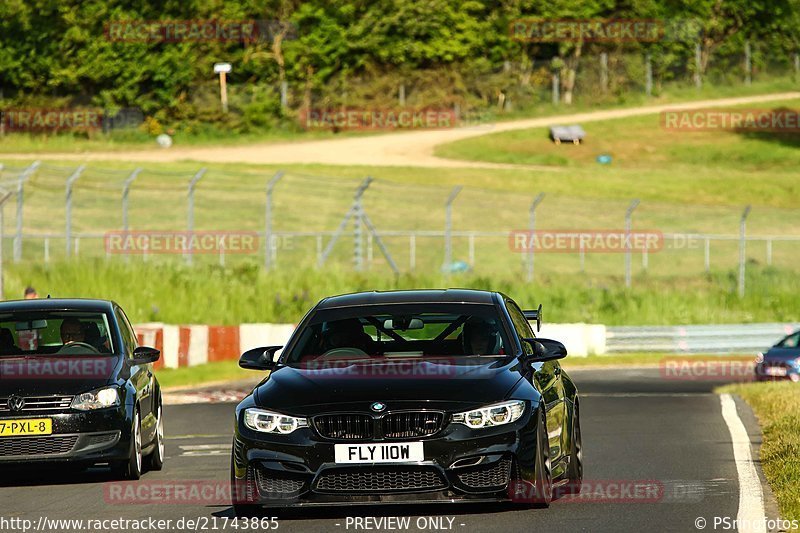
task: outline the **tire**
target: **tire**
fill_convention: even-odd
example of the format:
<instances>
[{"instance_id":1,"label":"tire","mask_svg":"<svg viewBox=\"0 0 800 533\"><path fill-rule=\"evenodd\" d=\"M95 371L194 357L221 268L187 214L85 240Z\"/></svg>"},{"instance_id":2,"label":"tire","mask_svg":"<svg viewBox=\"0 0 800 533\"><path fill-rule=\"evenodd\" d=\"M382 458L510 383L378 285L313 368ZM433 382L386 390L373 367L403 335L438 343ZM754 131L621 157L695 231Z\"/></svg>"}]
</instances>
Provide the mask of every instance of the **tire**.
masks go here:
<instances>
[{"instance_id":1,"label":"tire","mask_svg":"<svg viewBox=\"0 0 800 533\"><path fill-rule=\"evenodd\" d=\"M163 410L159 402L157 414L155 443L154 451L148 456L148 469L152 471L161 471L163 468L165 453L164 431Z\"/></svg>"},{"instance_id":2,"label":"tire","mask_svg":"<svg viewBox=\"0 0 800 533\"><path fill-rule=\"evenodd\" d=\"M568 483L562 493L575 495L580 494L582 485L583 477L582 442L580 419L579 403L576 401L574 405L569 462L567 474Z\"/></svg>"},{"instance_id":3,"label":"tire","mask_svg":"<svg viewBox=\"0 0 800 533\"><path fill-rule=\"evenodd\" d=\"M547 508L552 500L553 494L553 487L548 435L546 420L546 415L543 404L539 408L540 415L537 426L537 438L536 457L535 480L535 492L532 505L542 508Z\"/></svg>"},{"instance_id":4,"label":"tire","mask_svg":"<svg viewBox=\"0 0 800 533\"><path fill-rule=\"evenodd\" d=\"M232 450L231 457L231 497L233 510L236 517L247 518L256 516L258 511L258 506L252 503L252 497L255 488L249 474L244 481L236 479L235 472L235 460L234 453Z\"/></svg>"},{"instance_id":5,"label":"tire","mask_svg":"<svg viewBox=\"0 0 800 533\"><path fill-rule=\"evenodd\" d=\"M131 442L129 458L112 464L112 471L116 477L128 480L136 480L140 479L142 472L143 460L141 452L142 448L141 437L141 422L138 407L134 410L134 421L131 433Z\"/></svg>"}]
</instances>

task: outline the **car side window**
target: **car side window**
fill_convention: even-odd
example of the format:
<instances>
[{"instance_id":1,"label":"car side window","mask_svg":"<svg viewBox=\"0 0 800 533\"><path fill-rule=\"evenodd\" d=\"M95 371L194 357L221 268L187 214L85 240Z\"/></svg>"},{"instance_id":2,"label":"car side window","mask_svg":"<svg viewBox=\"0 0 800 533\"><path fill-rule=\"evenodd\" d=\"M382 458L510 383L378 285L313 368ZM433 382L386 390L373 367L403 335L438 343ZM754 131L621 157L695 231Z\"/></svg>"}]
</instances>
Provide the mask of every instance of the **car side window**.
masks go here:
<instances>
[{"instance_id":1,"label":"car side window","mask_svg":"<svg viewBox=\"0 0 800 533\"><path fill-rule=\"evenodd\" d=\"M506 300L506 306L517 334L521 338L531 338L535 337L529 323L528 322L523 313L515 303L510 300ZM532 348L528 343L522 342L523 348L526 354L533 354Z\"/></svg>"},{"instance_id":2,"label":"car side window","mask_svg":"<svg viewBox=\"0 0 800 533\"><path fill-rule=\"evenodd\" d=\"M780 347L787 348L797 348L800 340L800 332L791 335L783 340L779 345Z\"/></svg>"},{"instance_id":3,"label":"car side window","mask_svg":"<svg viewBox=\"0 0 800 533\"><path fill-rule=\"evenodd\" d=\"M133 352L138 344L135 333L127 318L121 309L117 308L115 311L116 316L123 342L129 357L133 357Z\"/></svg>"}]
</instances>

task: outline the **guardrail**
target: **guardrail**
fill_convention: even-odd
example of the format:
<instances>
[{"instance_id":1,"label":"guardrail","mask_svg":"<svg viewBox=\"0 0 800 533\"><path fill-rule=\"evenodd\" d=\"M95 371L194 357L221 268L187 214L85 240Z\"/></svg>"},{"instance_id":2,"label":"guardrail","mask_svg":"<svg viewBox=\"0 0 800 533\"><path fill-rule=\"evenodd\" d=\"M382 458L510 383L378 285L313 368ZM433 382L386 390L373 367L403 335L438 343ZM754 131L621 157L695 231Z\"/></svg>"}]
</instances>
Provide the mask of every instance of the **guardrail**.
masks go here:
<instances>
[{"instance_id":1,"label":"guardrail","mask_svg":"<svg viewBox=\"0 0 800 533\"><path fill-rule=\"evenodd\" d=\"M760 324L664 326L615 326L606 328L605 341L605 353L643 352L662 352L694 354L711 353L723 354L757 352L768 349L785 336L800 328L800 323L764 323Z\"/></svg>"}]
</instances>

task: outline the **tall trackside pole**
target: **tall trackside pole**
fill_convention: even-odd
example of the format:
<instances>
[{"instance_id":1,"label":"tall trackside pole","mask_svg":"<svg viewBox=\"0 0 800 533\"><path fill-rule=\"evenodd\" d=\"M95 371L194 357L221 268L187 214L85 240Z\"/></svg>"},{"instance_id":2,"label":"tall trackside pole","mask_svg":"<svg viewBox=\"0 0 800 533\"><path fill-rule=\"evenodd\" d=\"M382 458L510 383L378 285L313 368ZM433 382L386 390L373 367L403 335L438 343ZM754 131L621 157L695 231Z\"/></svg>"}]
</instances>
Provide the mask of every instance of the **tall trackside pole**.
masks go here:
<instances>
[{"instance_id":1,"label":"tall trackside pole","mask_svg":"<svg viewBox=\"0 0 800 533\"><path fill-rule=\"evenodd\" d=\"M65 205L66 209L65 234L65 249L67 259L71 256L72 224L72 193L74 184L83 172L86 165L81 165L68 177L66 184L66 194Z\"/></svg>"},{"instance_id":2,"label":"tall trackside pole","mask_svg":"<svg viewBox=\"0 0 800 533\"><path fill-rule=\"evenodd\" d=\"M207 170L204 166L197 172L191 180L188 186L187 233L187 238L191 239L194 228L194 193L197 182L203 177ZM192 264L193 259L191 246L190 244L185 252L185 256L187 264Z\"/></svg>"},{"instance_id":3,"label":"tall trackside pole","mask_svg":"<svg viewBox=\"0 0 800 533\"><path fill-rule=\"evenodd\" d=\"M626 211L625 218L625 236L626 240L625 245L626 250L625 253L625 281L626 287L631 287L631 252L630 239L632 220L632 215L634 211L640 203L639 199L634 199L631 203Z\"/></svg>"},{"instance_id":4,"label":"tall trackside pole","mask_svg":"<svg viewBox=\"0 0 800 533\"><path fill-rule=\"evenodd\" d=\"M531 204L529 210L529 245L527 267L527 280L529 283L533 281L534 277L534 248L533 244L537 241L534 237L535 233L535 211L538 205L540 204L544 197L544 193L539 193Z\"/></svg>"},{"instance_id":5,"label":"tall trackside pole","mask_svg":"<svg viewBox=\"0 0 800 533\"><path fill-rule=\"evenodd\" d=\"M738 287L738 295L741 299L745 294L745 280L746 246L746 221L752 207L749 205L745 207L740 220L739 258Z\"/></svg>"},{"instance_id":6,"label":"tall trackside pole","mask_svg":"<svg viewBox=\"0 0 800 533\"><path fill-rule=\"evenodd\" d=\"M126 234L129 230L128 203L129 191L133 183L143 169L140 167L134 170L123 183L122 198L122 222L123 230Z\"/></svg>"},{"instance_id":7,"label":"tall trackside pole","mask_svg":"<svg viewBox=\"0 0 800 533\"><path fill-rule=\"evenodd\" d=\"M457 185L452 190L445 203L446 209L445 232L445 244L443 270L448 271L450 270L452 262L452 204L462 189L462 185Z\"/></svg>"},{"instance_id":8,"label":"tall trackside pole","mask_svg":"<svg viewBox=\"0 0 800 533\"><path fill-rule=\"evenodd\" d=\"M22 251L23 216L24 190L24 184L40 165L40 161L35 161L21 173L18 179L17 190L16 221L16 233L14 241L14 262L21 261Z\"/></svg>"},{"instance_id":9,"label":"tall trackside pole","mask_svg":"<svg viewBox=\"0 0 800 533\"><path fill-rule=\"evenodd\" d=\"M264 267L266 271L270 270L274 263L272 240L272 224L273 190L275 185L284 175L284 171L278 171L268 182L266 188L265 219L265 244Z\"/></svg>"}]
</instances>

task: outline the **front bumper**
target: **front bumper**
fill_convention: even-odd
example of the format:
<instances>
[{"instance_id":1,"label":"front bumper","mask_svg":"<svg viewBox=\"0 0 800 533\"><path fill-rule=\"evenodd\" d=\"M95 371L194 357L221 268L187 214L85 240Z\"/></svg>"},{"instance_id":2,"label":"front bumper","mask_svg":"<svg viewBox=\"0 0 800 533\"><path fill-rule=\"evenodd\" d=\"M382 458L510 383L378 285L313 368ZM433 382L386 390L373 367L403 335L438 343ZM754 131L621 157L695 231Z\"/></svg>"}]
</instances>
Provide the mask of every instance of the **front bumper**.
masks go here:
<instances>
[{"instance_id":1,"label":"front bumper","mask_svg":"<svg viewBox=\"0 0 800 533\"><path fill-rule=\"evenodd\" d=\"M321 438L312 428L304 428L283 436L261 435L239 424L234 441L232 463L232 479L239 489L239 501L274 506L303 506L348 503L469 502L509 500L509 487L517 480L533 481L536 449L536 418L527 413L514 424L481 430L473 430L458 424L450 424L434 436L414 440L424 442L424 461L408 463L372 464L336 464L334 457L334 446L337 442Z\"/></svg>"},{"instance_id":2,"label":"front bumper","mask_svg":"<svg viewBox=\"0 0 800 533\"><path fill-rule=\"evenodd\" d=\"M756 364L755 370L755 377L757 381L786 380L790 380L794 382L800 382L800 366L793 363L770 361L766 361Z\"/></svg>"},{"instance_id":3,"label":"front bumper","mask_svg":"<svg viewBox=\"0 0 800 533\"><path fill-rule=\"evenodd\" d=\"M130 435L131 427L126 419L124 407L85 412L73 411L54 414L32 415L25 413L13 416L4 413L0 418L0 421L14 419L34 420L42 418L51 418L54 432L50 435L36 436L8 436L0 437L0 465L24 464L34 462L64 462L99 463L126 459L130 452Z\"/></svg>"}]
</instances>

